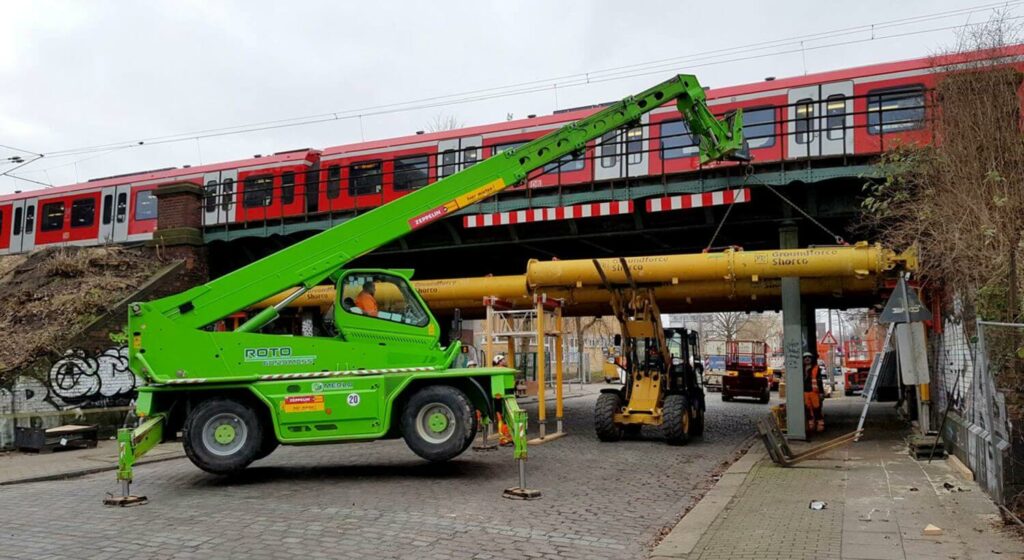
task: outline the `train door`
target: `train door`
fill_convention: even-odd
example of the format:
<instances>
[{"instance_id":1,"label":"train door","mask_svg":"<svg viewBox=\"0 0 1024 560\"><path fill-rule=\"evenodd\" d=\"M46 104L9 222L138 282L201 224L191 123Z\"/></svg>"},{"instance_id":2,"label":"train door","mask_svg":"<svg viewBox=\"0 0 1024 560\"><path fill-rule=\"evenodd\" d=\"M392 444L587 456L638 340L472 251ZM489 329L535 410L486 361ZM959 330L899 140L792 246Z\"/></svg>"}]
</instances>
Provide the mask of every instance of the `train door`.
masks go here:
<instances>
[{"instance_id":1,"label":"train door","mask_svg":"<svg viewBox=\"0 0 1024 560\"><path fill-rule=\"evenodd\" d=\"M101 243L114 243L126 241L128 236L130 193L130 185L105 187L101 192L100 202L99 231L98 238Z\"/></svg>"},{"instance_id":2,"label":"train door","mask_svg":"<svg viewBox=\"0 0 1024 560\"><path fill-rule=\"evenodd\" d=\"M649 174L649 115L645 114L637 126L623 130L619 129L605 134L598 140L594 158L594 180L602 180L641 176Z\"/></svg>"},{"instance_id":3,"label":"train door","mask_svg":"<svg viewBox=\"0 0 1024 560\"><path fill-rule=\"evenodd\" d=\"M320 188L319 181L320 173L319 164L315 163L306 170L305 179L305 210L306 214L316 214L319 210L319 198Z\"/></svg>"},{"instance_id":4,"label":"train door","mask_svg":"<svg viewBox=\"0 0 1024 560\"><path fill-rule=\"evenodd\" d=\"M788 135L788 159L798 158L853 154L853 82L845 81L791 89L788 95L787 121L789 126Z\"/></svg>"},{"instance_id":5,"label":"train door","mask_svg":"<svg viewBox=\"0 0 1024 560\"><path fill-rule=\"evenodd\" d=\"M12 211L11 241L9 249L10 253L28 252L34 248L37 199L14 201Z\"/></svg>"},{"instance_id":6,"label":"train door","mask_svg":"<svg viewBox=\"0 0 1024 560\"><path fill-rule=\"evenodd\" d=\"M219 172L204 173L204 196L203 200L204 218L204 225L211 225L226 224L234 221L236 202L236 192L237 170L228 170Z\"/></svg>"}]
</instances>

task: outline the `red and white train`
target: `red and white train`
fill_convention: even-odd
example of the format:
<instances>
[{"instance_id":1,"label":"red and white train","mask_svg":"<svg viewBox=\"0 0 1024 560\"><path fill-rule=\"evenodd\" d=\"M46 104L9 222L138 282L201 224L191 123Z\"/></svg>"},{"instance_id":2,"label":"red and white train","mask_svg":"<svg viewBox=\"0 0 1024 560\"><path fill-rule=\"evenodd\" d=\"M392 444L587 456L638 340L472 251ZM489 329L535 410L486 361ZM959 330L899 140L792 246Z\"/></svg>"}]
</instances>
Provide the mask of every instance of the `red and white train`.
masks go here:
<instances>
[{"instance_id":1,"label":"red and white train","mask_svg":"<svg viewBox=\"0 0 1024 560\"><path fill-rule=\"evenodd\" d=\"M48 245L66 243L83 245L151 239L159 209L152 190L161 185L188 181L204 188L203 222L206 226L241 227L252 223L356 212L376 207L502 151L510 149L600 109L593 107L542 116L474 127L331 147L322 150L304 149L218 164L151 171L94 180L84 183L0 196L0 254L23 252ZM1024 68L1024 44L1003 49L952 56L901 61L708 90L709 104L716 115L743 108L744 129L755 163L848 156L872 156L897 143L926 143L932 140L929 121L931 91L942 75L975 60ZM540 189L586 187L596 182L691 172L700 168L696 148L674 106L665 106L645 115L636 127L589 142L584 152L535 172L516 188Z\"/></svg>"}]
</instances>

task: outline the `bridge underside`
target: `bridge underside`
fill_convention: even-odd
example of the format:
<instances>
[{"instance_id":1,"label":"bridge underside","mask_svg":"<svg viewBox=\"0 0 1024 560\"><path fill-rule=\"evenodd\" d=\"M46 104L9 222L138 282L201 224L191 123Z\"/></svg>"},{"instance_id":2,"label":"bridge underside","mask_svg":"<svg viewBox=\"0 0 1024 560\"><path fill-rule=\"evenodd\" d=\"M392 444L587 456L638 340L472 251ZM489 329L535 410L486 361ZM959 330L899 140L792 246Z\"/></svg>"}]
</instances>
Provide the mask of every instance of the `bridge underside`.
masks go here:
<instances>
[{"instance_id":1,"label":"bridge underside","mask_svg":"<svg viewBox=\"0 0 1024 560\"><path fill-rule=\"evenodd\" d=\"M416 278L443 278L518 273L529 259L559 259L689 253L712 247L739 246L749 250L780 248L779 228L795 225L800 246L837 244L828 231L850 241L870 238L871 233L860 226L860 202L863 184L878 171L870 166L762 170L748 178L739 174L709 179L621 185L615 184L595 185L588 191L526 197L520 192L472 207L474 214L631 199L636 201L635 213L582 219L472 228L464 228L459 215L420 230L357 260L352 266L416 269ZM211 272L217 276L315 234L345 217L333 217L329 220L263 224L245 229L208 229L205 233L210 252ZM648 213L642 206L645 198L747 186L751 190L750 202L693 209ZM801 210L822 225L814 224Z\"/></svg>"}]
</instances>

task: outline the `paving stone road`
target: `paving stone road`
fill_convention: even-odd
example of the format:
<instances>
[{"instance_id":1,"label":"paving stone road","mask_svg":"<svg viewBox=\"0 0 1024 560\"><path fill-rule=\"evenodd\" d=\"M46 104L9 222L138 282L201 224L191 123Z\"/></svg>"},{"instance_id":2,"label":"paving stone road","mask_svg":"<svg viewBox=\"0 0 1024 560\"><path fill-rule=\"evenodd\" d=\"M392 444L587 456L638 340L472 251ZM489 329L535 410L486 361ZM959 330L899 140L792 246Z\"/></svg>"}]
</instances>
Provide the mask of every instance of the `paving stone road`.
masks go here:
<instances>
[{"instance_id":1,"label":"paving stone road","mask_svg":"<svg viewBox=\"0 0 1024 560\"><path fill-rule=\"evenodd\" d=\"M503 499L500 491L516 482L510 450L465 454L448 464L430 465L416 457L401 440L359 444L282 448L231 480L206 474L184 459L138 466L135 492L149 496L150 504L126 509L104 508L100 502L105 493L118 491L111 471L63 481L39 482L0 487L0 559L95 558L357 558L587 558L647 558L654 543L711 484L714 476L753 432L752 421L768 407L752 403L721 403L717 394L710 395L705 439L680 448L649 439L600 444L594 435L591 415L597 387L584 396L566 400L566 429L570 436L531 449L527 482L545 493L541 500L525 502ZM526 407L535 419L535 407Z\"/></svg>"}]
</instances>

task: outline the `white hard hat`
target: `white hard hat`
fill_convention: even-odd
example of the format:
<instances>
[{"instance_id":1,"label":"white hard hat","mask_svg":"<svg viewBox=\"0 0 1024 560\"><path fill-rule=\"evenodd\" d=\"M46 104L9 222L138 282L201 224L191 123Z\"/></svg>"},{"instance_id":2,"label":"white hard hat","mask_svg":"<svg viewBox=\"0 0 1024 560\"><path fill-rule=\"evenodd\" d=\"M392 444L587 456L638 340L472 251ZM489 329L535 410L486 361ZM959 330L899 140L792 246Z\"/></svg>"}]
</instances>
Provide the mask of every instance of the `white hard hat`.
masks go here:
<instances>
[{"instance_id":1,"label":"white hard hat","mask_svg":"<svg viewBox=\"0 0 1024 560\"><path fill-rule=\"evenodd\" d=\"M493 365L497 365L501 363L501 362L505 360L505 356L502 354L498 354L493 358L492 363Z\"/></svg>"}]
</instances>

